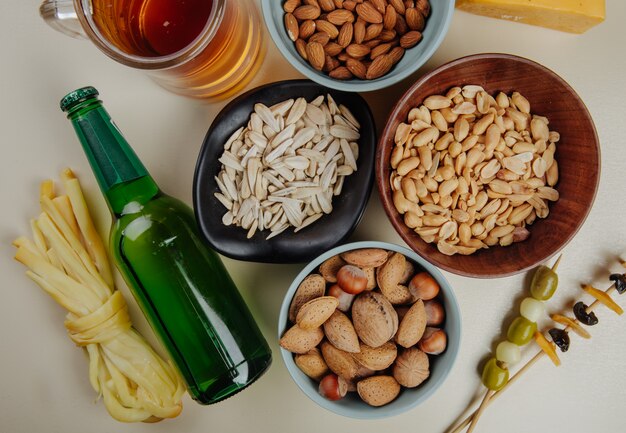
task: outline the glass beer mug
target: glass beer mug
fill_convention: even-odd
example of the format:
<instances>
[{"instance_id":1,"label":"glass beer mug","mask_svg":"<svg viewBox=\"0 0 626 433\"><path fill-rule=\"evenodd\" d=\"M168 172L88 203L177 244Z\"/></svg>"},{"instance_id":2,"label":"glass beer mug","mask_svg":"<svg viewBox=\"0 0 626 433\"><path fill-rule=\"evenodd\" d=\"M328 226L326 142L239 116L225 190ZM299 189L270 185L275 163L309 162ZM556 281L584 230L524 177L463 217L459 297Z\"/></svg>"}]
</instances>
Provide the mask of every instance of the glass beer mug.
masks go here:
<instances>
[{"instance_id":1,"label":"glass beer mug","mask_svg":"<svg viewBox=\"0 0 626 433\"><path fill-rule=\"evenodd\" d=\"M40 14L53 28L71 36L88 38L102 51L114 60L131 67L145 70L161 86L175 93L190 97L224 99L242 89L256 73L262 60L265 45L255 1L247 0L44 0L40 8Z\"/></svg>"}]
</instances>

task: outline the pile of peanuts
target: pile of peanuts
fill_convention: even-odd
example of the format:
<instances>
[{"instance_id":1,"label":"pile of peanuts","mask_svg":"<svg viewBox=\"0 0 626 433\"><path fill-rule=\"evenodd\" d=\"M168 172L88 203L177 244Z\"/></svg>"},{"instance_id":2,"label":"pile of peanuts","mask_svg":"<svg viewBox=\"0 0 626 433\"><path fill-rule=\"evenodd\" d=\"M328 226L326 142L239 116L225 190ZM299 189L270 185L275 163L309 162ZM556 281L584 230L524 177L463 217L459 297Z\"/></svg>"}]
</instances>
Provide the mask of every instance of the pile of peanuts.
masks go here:
<instances>
[{"instance_id":1,"label":"pile of peanuts","mask_svg":"<svg viewBox=\"0 0 626 433\"><path fill-rule=\"evenodd\" d=\"M390 159L392 170L390 181L395 209L404 216L404 223L429 243L436 243L439 251L445 255L471 254L482 248L498 245L504 246L527 239L530 233L525 226L532 224L537 217L544 218L549 214L548 202L558 200L560 194L554 187L558 181L558 164L555 158L556 144L560 138L559 132L549 130L549 121L545 117L531 114L529 101L517 91L508 96L500 91L494 98L478 85L451 88L445 95L432 95L427 97L421 106L412 109L408 114L407 123L400 123L397 127Z\"/></svg>"}]
</instances>

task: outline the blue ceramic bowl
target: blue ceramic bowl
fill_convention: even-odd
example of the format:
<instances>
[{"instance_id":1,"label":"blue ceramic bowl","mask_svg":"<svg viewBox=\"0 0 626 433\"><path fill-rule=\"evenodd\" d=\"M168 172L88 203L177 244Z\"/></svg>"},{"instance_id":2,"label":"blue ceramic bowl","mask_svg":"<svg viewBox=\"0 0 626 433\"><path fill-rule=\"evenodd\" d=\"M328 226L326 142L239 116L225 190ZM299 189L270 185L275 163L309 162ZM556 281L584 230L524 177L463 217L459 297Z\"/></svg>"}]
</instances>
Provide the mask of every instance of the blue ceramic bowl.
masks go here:
<instances>
[{"instance_id":1,"label":"blue ceramic bowl","mask_svg":"<svg viewBox=\"0 0 626 433\"><path fill-rule=\"evenodd\" d=\"M355 92L366 92L388 87L404 79L416 71L430 59L440 45L448 30L452 17L455 4L455 0L431 0L431 13L428 18L421 42L414 47L407 50L399 63L387 74L375 80L364 80L354 79L345 81L333 79L324 73L316 70L298 54L294 43L288 37L284 25L284 12L282 6L283 0L261 0L264 19L272 39L284 57L300 72L310 79L327 87L339 90Z\"/></svg>"},{"instance_id":2,"label":"blue ceramic bowl","mask_svg":"<svg viewBox=\"0 0 626 433\"><path fill-rule=\"evenodd\" d=\"M340 415L358 419L378 419L397 415L413 408L425 401L442 385L453 367L460 347L461 327L461 314L452 288L438 269L409 249L389 243L369 241L341 245L321 255L308 264L293 281L286 294L281 307L278 324L279 339L288 327L288 311L292 298L303 279L308 275L316 271L323 262L329 258L347 251L363 248L378 248L401 253L416 265L416 271L425 270L439 283L441 289L439 297L446 311L446 319L443 326L448 338L445 352L437 356L430 356L430 376L422 385L411 389L403 388L400 394L393 402L381 407L372 407L361 401L356 393L350 393L340 401L327 400L318 393L318 384L303 373L295 363L293 354L281 348L281 355L291 376L301 390L312 400L322 407Z\"/></svg>"}]
</instances>

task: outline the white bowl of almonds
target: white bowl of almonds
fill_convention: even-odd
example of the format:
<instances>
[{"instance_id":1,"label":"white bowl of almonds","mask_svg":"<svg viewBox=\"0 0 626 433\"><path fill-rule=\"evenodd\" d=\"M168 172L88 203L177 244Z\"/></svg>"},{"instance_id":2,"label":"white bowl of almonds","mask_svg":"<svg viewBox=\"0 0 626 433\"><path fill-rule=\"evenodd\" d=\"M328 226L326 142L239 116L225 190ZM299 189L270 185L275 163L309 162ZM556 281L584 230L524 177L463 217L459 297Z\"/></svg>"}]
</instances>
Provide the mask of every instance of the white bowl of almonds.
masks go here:
<instances>
[{"instance_id":1,"label":"white bowl of almonds","mask_svg":"<svg viewBox=\"0 0 626 433\"><path fill-rule=\"evenodd\" d=\"M355 92L371 91L393 85L415 72L430 59L445 37L454 11L454 0L315 0L261 0L265 23L274 42L285 58L300 72L310 79L330 88Z\"/></svg>"},{"instance_id":2,"label":"white bowl of almonds","mask_svg":"<svg viewBox=\"0 0 626 433\"><path fill-rule=\"evenodd\" d=\"M278 329L282 357L293 379L303 392L319 405L340 415L362 419L382 418L396 415L415 407L427 399L443 384L454 363L460 346L461 322L459 309L451 287L438 270L413 252L404 247L382 242L358 242L337 247L321 255L306 266L295 279L287 292L281 308Z\"/></svg>"},{"instance_id":3,"label":"white bowl of almonds","mask_svg":"<svg viewBox=\"0 0 626 433\"><path fill-rule=\"evenodd\" d=\"M410 247L432 263L451 272L474 277L498 277L520 272L546 260L561 249L575 234L584 221L593 203L599 179L599 144L593 121L583 102L569 85L553 72L533 61L506 54L480 54L459 59L442 66L421 78L407 91L393 109L379 142L376 169L378 187L385 210L395 228Z\"/></svg>"}]
</instances>

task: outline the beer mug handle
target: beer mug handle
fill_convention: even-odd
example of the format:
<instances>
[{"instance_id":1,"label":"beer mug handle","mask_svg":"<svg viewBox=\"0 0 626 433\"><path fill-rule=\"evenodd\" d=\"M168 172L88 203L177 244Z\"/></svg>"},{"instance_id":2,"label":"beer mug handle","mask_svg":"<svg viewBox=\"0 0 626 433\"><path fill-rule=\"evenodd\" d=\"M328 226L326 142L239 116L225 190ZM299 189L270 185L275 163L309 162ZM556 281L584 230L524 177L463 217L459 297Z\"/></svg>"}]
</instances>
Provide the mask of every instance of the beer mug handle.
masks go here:
<instances>
[{"instance_id":1,"label":"beer mug handle","mask_svg":"<svg viewBox=\"0 0 626 433\"><path fill-rule=\"evenodd\" d=\"M60 32L77 39L88 39L78 19L74 6L73 0L43 0L39 10L40 15L49 26Z\"/></svg>"}]
</instances>

